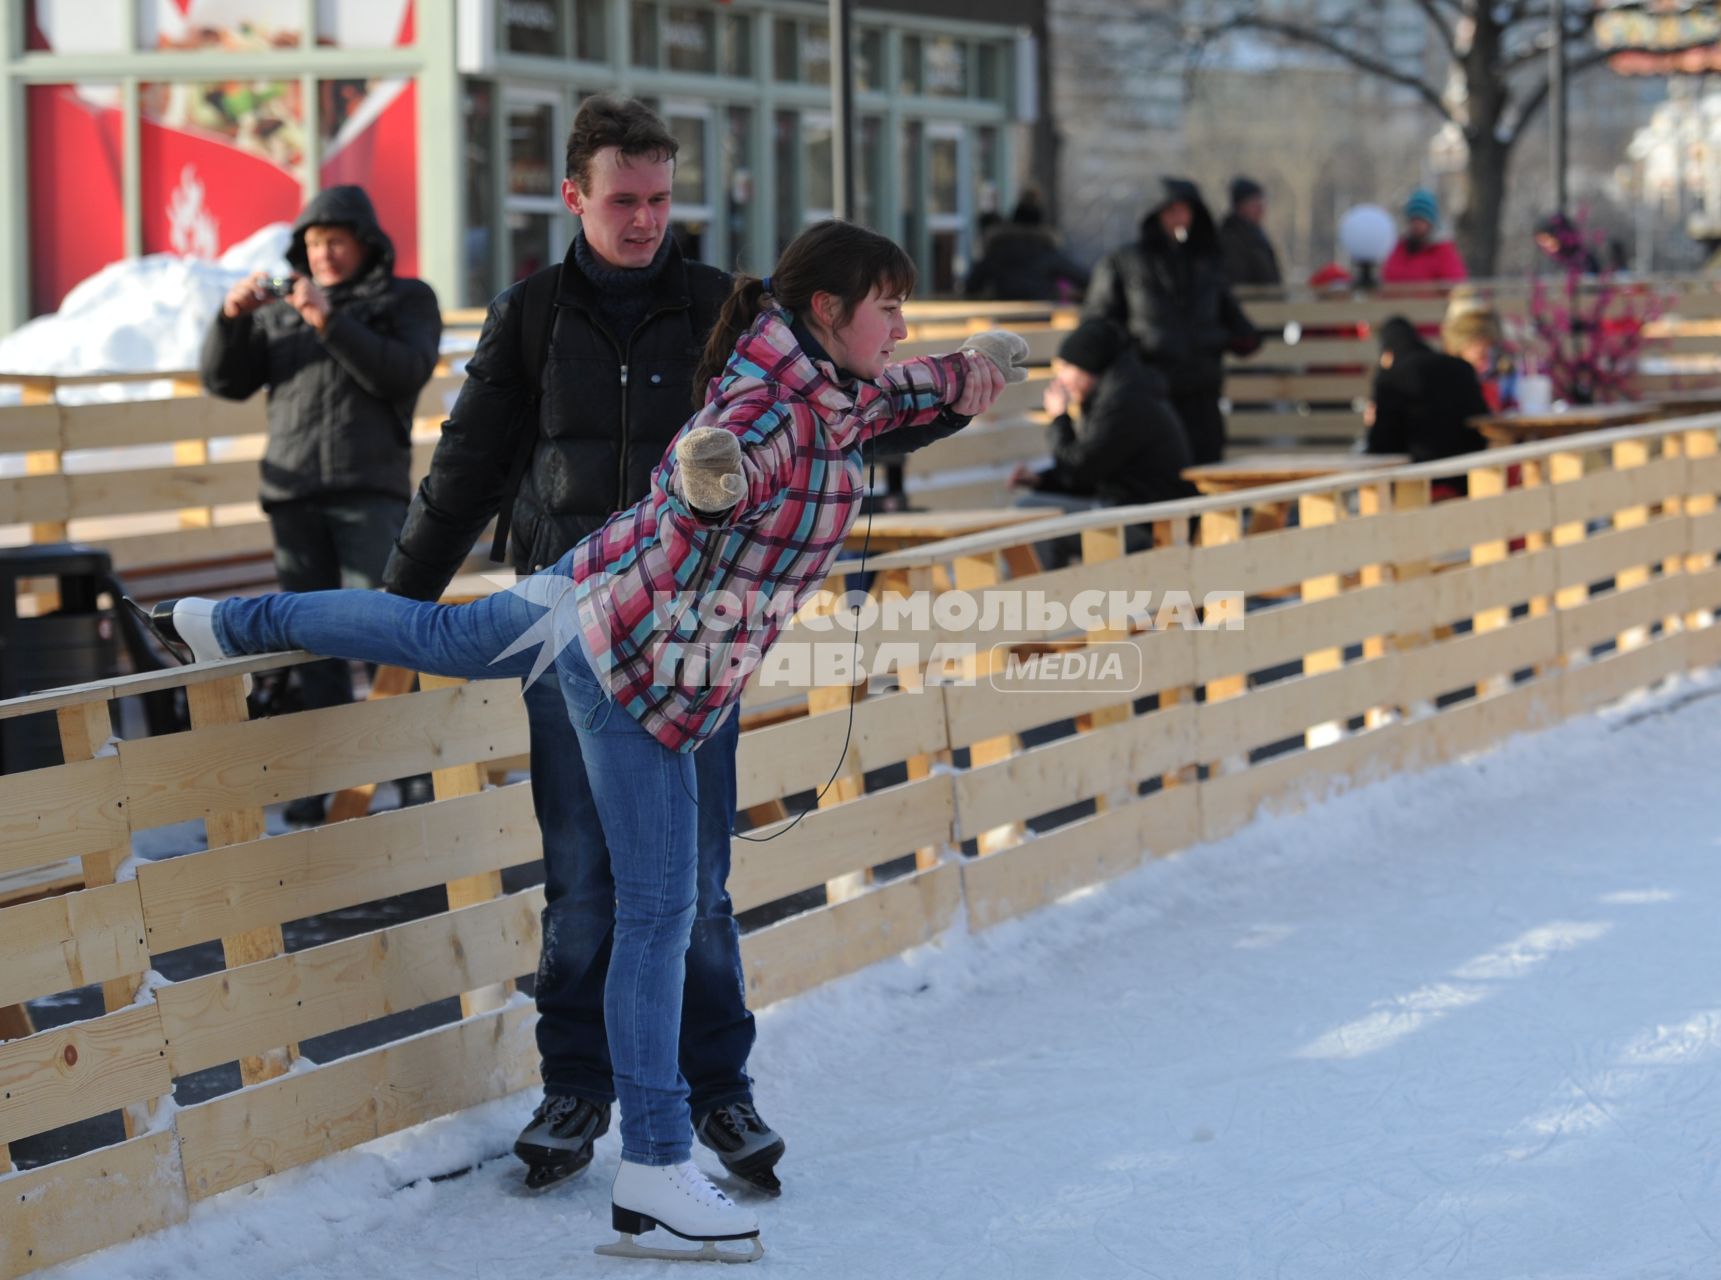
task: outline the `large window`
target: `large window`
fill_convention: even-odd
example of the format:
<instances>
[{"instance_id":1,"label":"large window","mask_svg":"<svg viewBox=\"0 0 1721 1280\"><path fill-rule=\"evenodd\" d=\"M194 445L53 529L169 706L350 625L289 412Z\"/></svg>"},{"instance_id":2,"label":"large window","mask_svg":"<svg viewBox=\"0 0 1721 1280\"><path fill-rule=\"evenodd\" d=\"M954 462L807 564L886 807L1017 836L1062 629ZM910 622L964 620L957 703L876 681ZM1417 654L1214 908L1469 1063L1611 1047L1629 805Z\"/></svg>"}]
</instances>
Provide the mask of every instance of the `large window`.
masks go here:
<instances>
[{"instance_id":1,"label":"large window","mask_svg":"<svg viewBox=\"0 0 1721 1280\"><path fill-rule=\"evenodd\" d=\"M511 53L560 58L573 57L589 61L603 61L607 55L606 43L605 0L500 0L498 5L502 27L502 46Z\"/></svg>"},{"instance_id":2,"label":"large window","mask_svg":"<svg viewBox=\"0 0 1721 1280\"><path fill-rule=\"evenodd\" d=\"M504 134L506 166L504 181L505 241L508 279L519 280L560 259L566 243L569 225L559 193L562 174L563 104L559 91L510 89L504 95Z\"/></svg>"}]
</instances>

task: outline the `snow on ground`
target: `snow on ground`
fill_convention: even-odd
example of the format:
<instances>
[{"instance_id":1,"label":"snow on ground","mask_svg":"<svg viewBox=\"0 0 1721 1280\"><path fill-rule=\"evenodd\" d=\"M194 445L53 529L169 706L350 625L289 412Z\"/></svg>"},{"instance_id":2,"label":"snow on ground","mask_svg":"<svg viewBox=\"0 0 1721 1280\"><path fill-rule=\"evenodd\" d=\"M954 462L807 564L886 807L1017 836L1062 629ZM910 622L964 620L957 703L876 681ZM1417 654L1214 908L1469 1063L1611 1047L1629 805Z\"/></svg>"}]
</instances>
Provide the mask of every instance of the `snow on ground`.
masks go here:
<instances>
[{"instance_id":1,"label":"snow on ground","mask_svg":"<svg viewBox=\"0 0 1721 1280\"><path fill-rule=\"evenodd\" d=\"M1575 1280L1711 1275L1721 1246L1721 864L1713 763L1721 752L1721 680L1706 674L1646 700L1426 774L1401 777L1203 847L974 938L960 934L764 1012L753 1066L763 1113L788 1137L784 1197L760 1204L769 1273L846 1280L851 1277L1484 1278ZM618 1148L613 1132L583 1179L530 1199L507 1149L534 1100L522 1094L198 1205L191 1223L48 1273L60 1280L371 1277L683 1275L674 1265L598 1258ZM425 1176L488 1157L472 1174L433 1184Z\"/></svg>"}]
</instances>

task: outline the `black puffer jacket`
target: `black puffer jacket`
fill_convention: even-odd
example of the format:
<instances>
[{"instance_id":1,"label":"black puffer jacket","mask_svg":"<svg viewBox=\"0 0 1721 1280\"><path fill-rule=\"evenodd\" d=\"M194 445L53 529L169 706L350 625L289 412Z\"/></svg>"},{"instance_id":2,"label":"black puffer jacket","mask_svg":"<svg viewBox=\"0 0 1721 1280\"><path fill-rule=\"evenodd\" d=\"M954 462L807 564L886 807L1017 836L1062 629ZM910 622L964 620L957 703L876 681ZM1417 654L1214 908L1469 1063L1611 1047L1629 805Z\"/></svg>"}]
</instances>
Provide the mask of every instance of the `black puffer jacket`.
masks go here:
<instances>
[{"instance_id":1,"label":"black puffer jacket","mask_svg":"<svg viewBox=\"0 0 1721 1280\"><path fill-rule=\"evenodd\" d=\"M234 320L218 315L206 336L201 359L202 381L211 394L241 401L267 386L269 437L261 468L261 501L266 508L286 501L336 493L371 492L408 499L411 493L411 422L418 395L435 370L442 320L434 291L422 281L395 277L393 244L381 229L368 196L357 186L336 186L318 194L296 220L287 259L299 274L309 274L304 232L312 225L347 225L371 253L355 278L327 290L332 315L321 335L284 301L275 301Z\"/></svg>"},{"instance_id":2,"label":"black puffer jacket","mask_svg":"<svg viewBox=\"0 0 1721 1280\"><path fill-rule=\"evenodd\" d=\"M1010 223L994 228L983 240L981 257L971 270L964 289L969 297L1014 300L1061 301L1064 287L1080 290L1087 282L1087 274L1064 254L1054 233L1046 227Z\"/></svg>"},{"instance_id":3,"label":"black puffer jacket","mask_svg":"<svg viewBox=\"0 0 1721 1280\"><path fill-rule=\"evenodd\" d=\"M1182 425L1165 399L1163 384L1155 372L1145 367L1134 351L1126 349L1102 372L1077 422L1066 413L1053 419L1048 427L1048 441L1055 465L1039 487L1098 498L1112 506L1173 500L1193 496L1196 490L1180 473L1193 463Z\"/></svg>"},{"instance_id":4,"label":"black puffer jacket","mask_svg":"<svg viewBox=\"0 0 1721 1280\"><path fill-rule=\"evenodd\" d=\"M599 318L596 287L579 268L571 245L561 271L536 418L530 423L523 322L525 284L516 284L493 300L453 412L444 425L430 473L419 486L383 581L389 592L421 599L438 597L501 504L524 429L535 432L532 456L511 512L509 558L523 574L554 561L618 510L644 495L670 441L692 413L694 374L705 339L729 290L729 277L711 266L684 261L672 242L643 318L631 335L612 335Z\"/></svg>"},{"instance_id":5,"label":"black puffer jacket","mask_svg":"<svg viewBox=\"0 0 1721 1280\"><path fill-rule=\"evenodd\" d=\"M1259 224L1234 211L1226 217L1219 230L1219 237L1229 283L1234 286L1275 286L1282 284L1282 274L1275 250L1265 231Z\"/></svg>"},{"instance_id":6,"label":"black puffer jacket","mask_svg":"<svg viewBox=\"0 0 1721 1280\"><path fill-rule=\"evenodd\" d=\"M1229 288L1214 222L1195 185L1181 178L1164 178L1164 197L1143 219L1139 241L1108 253L1094 269L1084 304L1084 315L1108 318L1131 333L1144 360L1164 375L1173 394L1210 390L1216 395L1223 382L1223 357L1228 348L1245 355L1259 347L1259 338ZM1176 201L1188 202L1194 214L1186 241L1180 243L1165 232L1159 223L1159 212Z\"/></svg>"},{"instance_id":7,"label":"black puffer jacket","mask_svg":"<svg viewBox=\"0 0 1721 1280\"><path fill-rule=\"evenodd\" d=\"M1380 336L1383 364L1376 372L1373 383L1374 421L1366 436L1367 453L1405 453L1418 463L1485 450L1487 441L1469 421L1490 411L1473 366L1459 357L1445 355L1430 348L1404 317L1392 317L1382 325Z\"/></svg>"}]
</instances>

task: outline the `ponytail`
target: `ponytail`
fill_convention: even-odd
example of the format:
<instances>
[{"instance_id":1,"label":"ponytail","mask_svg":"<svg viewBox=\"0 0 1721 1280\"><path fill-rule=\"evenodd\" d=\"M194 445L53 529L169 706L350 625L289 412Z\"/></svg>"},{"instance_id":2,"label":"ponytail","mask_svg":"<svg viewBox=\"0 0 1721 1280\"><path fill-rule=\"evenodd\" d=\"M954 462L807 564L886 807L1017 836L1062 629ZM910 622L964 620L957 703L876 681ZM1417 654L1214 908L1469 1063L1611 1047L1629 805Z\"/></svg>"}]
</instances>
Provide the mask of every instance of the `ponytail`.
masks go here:
<instances>
[{"instance_id":1,"label":"ponytail","mask_svg":"<svg viewBox=\"0 0 1721 1280\"><path fill-rule=\"evenodd\" d=\"M740 337L750 328L762 310L765 293L764 282L757 277L738 275L706 343L694 382L695 408L703 406L711 380L721 374Z\"/></svg>"}]
</instances>

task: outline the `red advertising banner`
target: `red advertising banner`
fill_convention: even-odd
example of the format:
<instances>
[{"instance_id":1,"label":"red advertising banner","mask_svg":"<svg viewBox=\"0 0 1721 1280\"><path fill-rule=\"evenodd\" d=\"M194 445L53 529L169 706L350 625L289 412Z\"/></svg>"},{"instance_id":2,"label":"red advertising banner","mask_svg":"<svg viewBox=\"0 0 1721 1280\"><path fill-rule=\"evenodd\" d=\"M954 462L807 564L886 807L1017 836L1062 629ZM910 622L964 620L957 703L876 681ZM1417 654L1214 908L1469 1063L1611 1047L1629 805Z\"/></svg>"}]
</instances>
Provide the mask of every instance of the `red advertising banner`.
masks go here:
<instances>
[{"instance_id":1,"label":"red advertising banner","mask_svg":"<svg viewBox=\"0 0 1721 1280\"><path fill-rule=\"evenodd\" d=\"M212 259L271 222L292 222L304 202L304 168L308 147L299 79L148 82L139 86L139 210L142 249ZM28 97L32 310L54 310L71 286L123 255L122 112L117 86L32 85ZM410 78L321 81L319 185L354 183L366 187L397 250L397 272L415 275L418 261L416 178L417 132L416 87ZM139 44L154 47L262 50L300 45L303 0L148 0L140 5ZM386 48L413 40L414 0L343 0L317 6L320 44ZM80 6L63 0L34 0L28 12L31 45L59 51L86 40L75 34Z\"/></svg>"}]
</instances>

